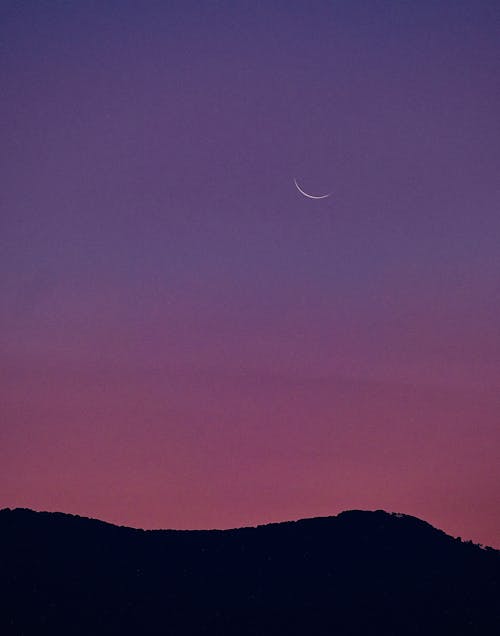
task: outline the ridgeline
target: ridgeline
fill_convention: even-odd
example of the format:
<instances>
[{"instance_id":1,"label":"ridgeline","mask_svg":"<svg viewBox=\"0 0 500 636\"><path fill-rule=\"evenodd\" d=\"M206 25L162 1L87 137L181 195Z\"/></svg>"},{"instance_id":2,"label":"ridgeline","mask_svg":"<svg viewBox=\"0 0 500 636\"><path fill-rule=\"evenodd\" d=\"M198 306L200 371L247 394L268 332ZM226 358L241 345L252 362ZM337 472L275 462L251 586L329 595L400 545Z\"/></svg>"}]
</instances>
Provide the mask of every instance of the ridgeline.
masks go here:
<instances>
[{"instance_id":1,"label":"ridgeline","mask_svg":"<svg viewBox=\"0 0 500 636\"><path fill-rule=\"evenodd\" d=\"M461 635L496 636L500 633L500 552L456 539L414 517L377 511L347 511L336 516L231 530L186 531L166 530L147 531L115 526L96 520L64 514L5 509L0 511L0 633L6 636L58 636L165 635L269 636L304 635L457 636Z\"/></svg>"}]
</instances>

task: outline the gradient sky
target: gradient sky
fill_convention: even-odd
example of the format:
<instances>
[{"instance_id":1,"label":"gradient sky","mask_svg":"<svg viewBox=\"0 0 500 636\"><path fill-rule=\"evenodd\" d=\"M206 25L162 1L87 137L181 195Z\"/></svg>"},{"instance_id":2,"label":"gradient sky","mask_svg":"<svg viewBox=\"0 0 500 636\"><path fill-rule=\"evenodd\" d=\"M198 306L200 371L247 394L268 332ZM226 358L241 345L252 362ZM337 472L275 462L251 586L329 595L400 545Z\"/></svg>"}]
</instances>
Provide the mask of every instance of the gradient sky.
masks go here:
<instances>
[{"instance_id":1,"label":"gradient sky","mask_svg":"<svg viewBox=\"0 0 500 636\"><path fill-rule=\"evenodd\" d=\"M216 2L3 0L0 6L1 161L0 274L0 506L58 510L140 527L220 528L331 514L350 508L383 509L416 515L454 535L500 547L500 161L499 2L482 0ZM293 177L311 193L334 192L326 201L307 200L294 188Z\"/></svg>"}]
</instances>

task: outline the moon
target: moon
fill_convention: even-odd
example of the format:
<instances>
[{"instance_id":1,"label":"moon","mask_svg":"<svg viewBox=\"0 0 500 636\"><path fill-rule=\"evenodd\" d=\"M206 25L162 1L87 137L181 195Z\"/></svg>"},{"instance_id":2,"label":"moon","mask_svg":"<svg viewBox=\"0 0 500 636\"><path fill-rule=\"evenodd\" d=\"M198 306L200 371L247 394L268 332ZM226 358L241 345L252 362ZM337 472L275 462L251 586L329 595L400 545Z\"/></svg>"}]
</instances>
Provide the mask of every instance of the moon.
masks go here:
<instances>
[{"instance_id":1,"label":"moon","mask_svg":"<svg viewBox=\"0 0 500 636\"><path fill-rule=\"evenodd\" d=\"M332 192L323 195L317 196L309 194L302 189L298 184L296 179L294 177L294 183L298 191L304 196L308 198L316 200L325 199L331 196Z\"/></svg>"}]
</instances>

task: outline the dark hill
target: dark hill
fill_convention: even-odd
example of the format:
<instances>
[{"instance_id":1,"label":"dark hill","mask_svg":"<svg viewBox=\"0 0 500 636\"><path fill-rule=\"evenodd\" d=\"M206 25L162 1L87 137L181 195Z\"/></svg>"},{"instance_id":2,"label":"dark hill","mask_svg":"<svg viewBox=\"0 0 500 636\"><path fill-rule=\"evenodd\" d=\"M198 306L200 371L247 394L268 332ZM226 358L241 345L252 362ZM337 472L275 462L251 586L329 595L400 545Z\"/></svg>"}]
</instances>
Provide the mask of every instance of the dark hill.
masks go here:
<instances>
[{"instance_id":1,"label":"dark hill","mask_svg":"<svg viewBox=\"0 0 500 636\"><path fill-rule=\"evenodd\" d=\"M500 552L456 540L415 517L377 512L348 511L336 516L224 531L149 531L137 530L70 515L7 509L0 511L0 633L6 635L160 635L179 636L195 634L243 636L304 634L309 635L460 635L497 636L500 632Z\"/></svg>"}]
</instances>

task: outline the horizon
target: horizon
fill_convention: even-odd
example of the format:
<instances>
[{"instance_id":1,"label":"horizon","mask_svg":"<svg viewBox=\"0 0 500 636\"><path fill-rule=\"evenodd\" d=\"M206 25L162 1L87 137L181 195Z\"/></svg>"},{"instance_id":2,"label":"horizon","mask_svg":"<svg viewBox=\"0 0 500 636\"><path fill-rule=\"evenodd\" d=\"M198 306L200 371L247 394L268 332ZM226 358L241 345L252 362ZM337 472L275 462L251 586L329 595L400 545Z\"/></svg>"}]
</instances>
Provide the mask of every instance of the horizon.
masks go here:
<instances>
[{"instance_id":1,"label":"horizon","mask_svg":"<svg viewBox=\"0 0 500 636\"><path fill-rule=\"evenodd\" d=\"M181 528L173 527L166 527L150 528L119 524L104 519L65 512L60 510L37 510L30 508L6 508L0 508L0 513L5 511L12 512L20 511L38 514L59 515L92 521L119 528L144 531L145 532L168 531L179 532L229 532L238 530L255 529L278 525L289 524L311 521L318 521L334 519L350 513L382 514L399 519L414 520L442 533L449 538L484 549L488 548L500 552L500 548L475 542L471 539L451 535L428 521L410 514L379 509L346 509L336 514L322 516L304 517L293 519L285 519L277 521L264 521L255 525L244 525L232 527Z\"/></svg>"},{"instance_id":2,"label":"horizon","mask_svg":"<svg viewBox=\"0 0 500 636\"><path fill-rule=\"evenodd\" d=\"M347 0L271 0L267 3L134 0L72 3L7 0L0 4L2 146L0 162L4 185L0 205L0 506L52 509L140 527L226 528L287 519L329 516L347 509L401 510L451 534L500 549L500 329L500 188L500 93L498 83L500 4L494 0L422 2Z\"/></svg>"}]
</instances>

